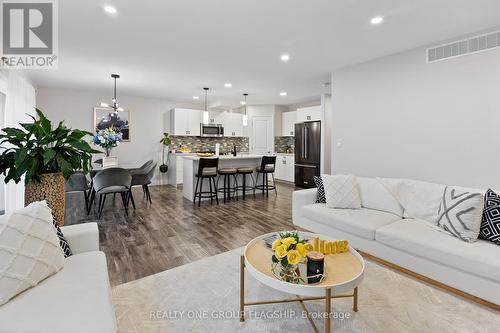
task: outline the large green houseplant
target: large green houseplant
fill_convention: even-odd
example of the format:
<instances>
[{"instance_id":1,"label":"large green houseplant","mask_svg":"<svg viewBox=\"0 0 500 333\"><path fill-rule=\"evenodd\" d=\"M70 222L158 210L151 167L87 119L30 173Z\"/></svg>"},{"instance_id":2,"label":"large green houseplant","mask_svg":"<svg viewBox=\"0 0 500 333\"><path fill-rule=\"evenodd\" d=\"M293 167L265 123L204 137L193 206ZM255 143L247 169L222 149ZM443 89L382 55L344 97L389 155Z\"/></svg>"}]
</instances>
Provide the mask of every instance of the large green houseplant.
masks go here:
<instances>
[{"instance_id":1,"label":"large green houseplant","mask_svg":"<svg viewBox=\"0 0 500 333\"><path fill-rule=\"evenodd\" d=\"M25 189L25 204L45 199L53 211L54 218L60 226L64 224L64 212L65 198L64 185L66 180L77 170L81 170L85 173L89 172L92 154L102 152L92 149L83 138L91 133L66 127L61 120L55 129L40 109L36 109L37 117L31 116L33 123L21 123L19 128L4 128L0 133L0 145L3 151L0 157L0 171L5 177L5 183L12 181L19 183L24 175Z\"/></svg>"}]
</instances>

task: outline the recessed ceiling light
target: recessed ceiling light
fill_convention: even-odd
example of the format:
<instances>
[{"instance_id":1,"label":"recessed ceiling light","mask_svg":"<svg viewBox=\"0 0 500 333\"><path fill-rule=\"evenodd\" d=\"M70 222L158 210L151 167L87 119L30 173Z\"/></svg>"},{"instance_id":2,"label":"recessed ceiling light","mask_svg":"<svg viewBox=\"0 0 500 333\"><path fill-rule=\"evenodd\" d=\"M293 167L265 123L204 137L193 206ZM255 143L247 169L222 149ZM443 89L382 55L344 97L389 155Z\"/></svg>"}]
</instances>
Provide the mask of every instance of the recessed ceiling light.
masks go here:
<instances>
[{"instance_id":1,"label":"recessed ceiling light","mask_svg":"<svg viewBox=\"0 0 500 333\"><path fill-rule=\"evenodd\" d=\"M370 22L372 25L376 25L380 24L384 21L383 17L379 16L375 17L373 17L370 21Z\"/></svg>"},{"instance_id":2,"label":"recessed ceiling light","mask_svg":"<svg viewBox=\"0 0 500 333\"><path fill-rule=\"evenodd\" d=\"M194 101L195 100L198 100L199 98L199 96L193 96Z\"/></svg>"},{"instance_id":3,"label":"recessed ceiling light","mask_svg":"<svg viewBox=\"0 0 500 333\"><path fill-rule=\"evenodd\" d=\"M282 54L280 58L282 62L288 62L290 59L290 55L288 54Z\"/></svg>"},{"instance_id":4,"label":"recessed ceiling light","mask_svg":"<svg viewBox=\"0 0 500 333\"><path fill-rule=\"evenodd\" d=\"M229 88L233 87L232 86L232 84L230 83L226 83L225 82L224 87Z\"/></svg>"},{"instance_id":5,"label":"recessed ceiling light","mask_svg":"<svg viewBox=\"0 0 500 333\"><path fill-rule=\"evenodd\" d=\"M287 92L283 91L278 94L283 97L287 96Z\"/></svg>"},{"instance_id":6,"label":"recessed ceiling light","mask_svg":"<svg viewBox=\"0 0 500 333\"><path fill-rule=\"evenodd\" d=\"M117 13L117 9L115 7L111 6L104 6L104 10L108 13L111 14L115 14Z\"/></svg>"}]
</instances>

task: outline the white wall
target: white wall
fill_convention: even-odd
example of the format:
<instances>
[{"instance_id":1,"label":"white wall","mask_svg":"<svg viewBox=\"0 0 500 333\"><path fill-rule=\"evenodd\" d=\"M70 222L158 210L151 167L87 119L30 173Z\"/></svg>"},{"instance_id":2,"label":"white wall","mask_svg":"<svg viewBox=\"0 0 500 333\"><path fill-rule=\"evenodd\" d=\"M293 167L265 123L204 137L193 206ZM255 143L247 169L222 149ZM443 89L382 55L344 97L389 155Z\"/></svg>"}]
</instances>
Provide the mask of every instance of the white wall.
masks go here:
<instances>
[{"instance_id":1,"label":"white wall","mask_svg":"<svg viewBox=\"0 0 500 333\"><path fill-rule=\"evenodd\" d=\"M343 69L332 73L333 143L333 173L352 173L365 176L406 177L457 185L500 188L500 177L496 176L500 168L500 153L497 148L500 136L500 49L494 50L426 65L424 47Z\"/></svg>"},{"instance_id":2,"label":"white wall","mask_svg":"<svg viewBox=\"0 0 500 333\"><path fill-rule=\"evenodd\" d=\"M118 101L124 108L131 111L131 141L122 143L112 151L112 156L117 156L120 164L127 166L138 166L147 160L152 159L159 162L161 158L161 146L159 142L162 137L164 113L174 107L195 107L199 109L199 105L180 103L172 101L122 95L118 94ZM75 90L40 88L37 91L37 105L53 122L64 120L67 126L94 132L93 108L99 105L101 101L110 103L111 91L99 92L87 92Z\"/></svg>"}]
</instances>

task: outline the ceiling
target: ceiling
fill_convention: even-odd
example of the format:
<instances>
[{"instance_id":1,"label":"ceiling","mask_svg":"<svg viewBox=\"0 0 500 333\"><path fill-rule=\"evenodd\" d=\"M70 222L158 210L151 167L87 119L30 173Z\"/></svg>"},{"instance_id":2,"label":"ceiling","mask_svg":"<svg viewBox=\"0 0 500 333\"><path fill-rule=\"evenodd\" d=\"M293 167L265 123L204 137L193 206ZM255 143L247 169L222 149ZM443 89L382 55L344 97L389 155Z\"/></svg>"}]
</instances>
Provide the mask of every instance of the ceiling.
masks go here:
<instances>
[{"instance_id":1,"label":"ceiling","mask_svg":"<svg viewBox=\"0 0 500 333\"><path fill-rule=\"evenodd\" d=\"M238 104L242 93L247 92L249 104L291 104L317 97L328 89L321 85L329 80L329 72L339 68L408 49L500 25L500 1L496 0L286 0L163 0L64 0L59 2L59 70L34 70L28 74L37 86L102 91L112 88L111 72L119 73L118 93L191 102L193 95L200 95L199 104L203 103L203 86L211 87L210 100L226 105ZM370 26L370 18L379 15L384 16L384 23L378 26ZM112 5L119 11L115 16L103 12L103 5ZM291 55L289 63L280 62L280 56L283 52ZM232 82L233 88L224 88L224 82ZM279 97L279 91L286 91L289 96Z\"/></svg>"}]
</instances>

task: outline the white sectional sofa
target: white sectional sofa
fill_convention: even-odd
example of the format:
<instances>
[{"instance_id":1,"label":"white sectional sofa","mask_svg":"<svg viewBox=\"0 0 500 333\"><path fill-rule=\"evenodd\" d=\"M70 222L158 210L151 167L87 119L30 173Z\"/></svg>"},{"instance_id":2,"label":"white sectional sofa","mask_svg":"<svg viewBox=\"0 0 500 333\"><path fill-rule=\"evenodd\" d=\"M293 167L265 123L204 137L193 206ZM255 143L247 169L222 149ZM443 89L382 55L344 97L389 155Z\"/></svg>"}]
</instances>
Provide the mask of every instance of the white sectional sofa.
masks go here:
<instances>
[{"instance_id":1,"label":"white sectional sofa","mask_svg":"<svg viewBox=\"0 0 500 333\"><path fill-rule=\"evenodd\" d=\"M338 209L328 208L325 204L315 203L317 190L313 189L295 191L293 195L293 223L298 226L317 233L348 240L353 247L374 256L495 304L500 306L500 246L481 239L473 243L467 243L457 238L434 229L422 221L403 217L403 210L396 199L388 192L384 192L375 178L358 178L362 207L358 209Z\"/></svg>"},{"instance_id":2,"label":"white sectional sofa","mask_svg":"<svg viewBox=\"0 0 500 333\"><path fill-rule=\"evenodd\" d=\"M38 285L17 296L6 304L0 307L0 332L21 333L49 332L53 333L80 332L85 333L116 332L116 323L114 311L111 300L111 292L105 255L99 251L99 235L96 223L85 223L61 228L71 248L73 255L65 259L65 264L61 271L43 281Z\"/></svg>"}]
</instances>

